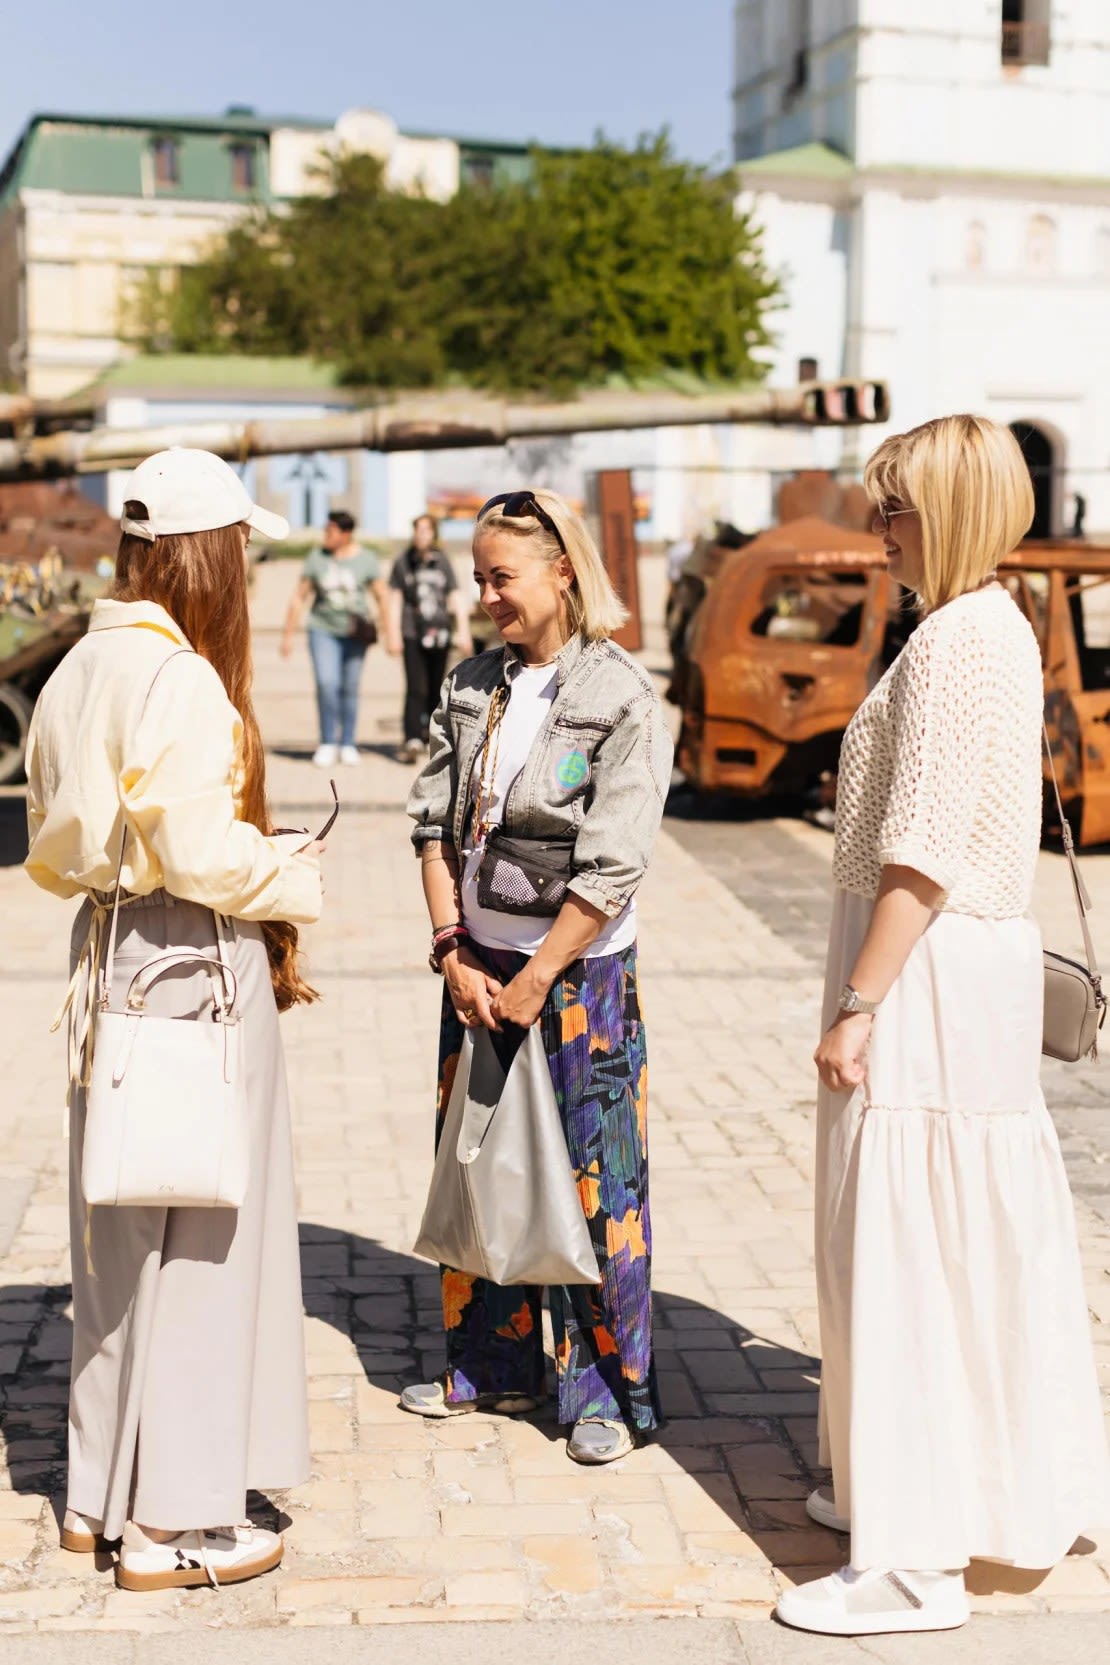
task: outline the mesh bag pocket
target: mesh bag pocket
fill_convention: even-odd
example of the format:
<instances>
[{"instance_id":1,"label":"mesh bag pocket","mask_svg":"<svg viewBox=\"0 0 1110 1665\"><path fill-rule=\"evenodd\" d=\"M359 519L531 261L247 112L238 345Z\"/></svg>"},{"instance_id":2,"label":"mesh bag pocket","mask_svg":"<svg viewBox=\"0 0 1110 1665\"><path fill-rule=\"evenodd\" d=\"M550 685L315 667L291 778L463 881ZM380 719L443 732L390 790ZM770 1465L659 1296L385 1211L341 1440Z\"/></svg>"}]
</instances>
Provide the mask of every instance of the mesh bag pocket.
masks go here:
<instances>
[{"instance_id":1,"label":"mesh bag pocket","mask_svg":"<svg viewBox=\"0 0 1110 1665\"><path fill-rule=\"evenodd\" d=\"M493 911L538 917L555 917L566 898L569 881L572 875L571 848L546 845L529 849L529 840L497 841L491 840L478 873L478 901L480 906Z\"/></svg>"}]
</instances>

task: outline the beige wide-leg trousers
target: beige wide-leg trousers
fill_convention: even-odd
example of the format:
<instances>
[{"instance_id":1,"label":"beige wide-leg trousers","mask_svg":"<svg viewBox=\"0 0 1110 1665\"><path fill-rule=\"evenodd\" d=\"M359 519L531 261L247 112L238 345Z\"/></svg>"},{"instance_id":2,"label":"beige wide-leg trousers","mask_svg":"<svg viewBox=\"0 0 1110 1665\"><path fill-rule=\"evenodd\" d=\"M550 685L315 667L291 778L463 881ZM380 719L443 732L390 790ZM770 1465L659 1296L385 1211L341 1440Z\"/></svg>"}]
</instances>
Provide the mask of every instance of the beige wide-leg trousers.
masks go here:
<instances>
[{"instance_id":1,"label":"beige wide-leg trousers","mask_svg":"<svg viewBox=\"0 0 1110 1665\"><path fill-rule=\"evenodd\" d=\"M68 1507L104 1522L106 1536L118 1536L128 1518L163 1530L210 1527L242 1521L247 1489L285 1488L302 1483L309 1474L306 1388L297 1225L285 1067L265 948L259 927L234 921L230 957L239 982L250 1121L251 1170L247 1196L241 1209L86 1207L79 1184L86 1108L83 1088L71 1086L71 1231L74 1303L74 1335L69 1434ZM212 912L158 892L121 910L112 1006L121 1009L133 973L150 957L178 948L212 952L216 934ZM162 1015L195 1016L211 990L206 973L186 968L166 974L152 986L147 1004ZM73 929L73 967L88 936L92 908L86 903Z\"/></svg>"}]
</instances>

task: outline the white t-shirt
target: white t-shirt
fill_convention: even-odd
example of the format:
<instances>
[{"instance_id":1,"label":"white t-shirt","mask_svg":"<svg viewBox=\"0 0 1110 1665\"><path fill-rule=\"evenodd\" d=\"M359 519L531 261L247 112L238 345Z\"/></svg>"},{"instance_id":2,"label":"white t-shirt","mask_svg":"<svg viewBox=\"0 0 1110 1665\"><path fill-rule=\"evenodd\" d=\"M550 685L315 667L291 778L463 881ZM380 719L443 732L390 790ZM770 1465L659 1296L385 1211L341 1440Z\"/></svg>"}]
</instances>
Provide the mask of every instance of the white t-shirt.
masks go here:
<instances>
[{"instance_id":1,"label":"white t-shirt","mask_svg":"<svg viewBox=\"0 0 1110 1665\"><path fill-rule=\"evenodd\" d=\"M510 696L495 742L497 761L488 811L483 803L484 816L492 827L503 822L505 801L512 785L522 771L547 716L558 687L556 668L551 664L535 667L521 666L510 683ZM533 954L541 947L553 923L550 917L514 915L480 907L477 897L478 871L486 845L464 846L464 865L461 890L463 920L479 945ZM609 922L583 957L599 958L631 947L636 939L635 901ZM471 799L475 796L484 760L484 746L476 757L470 789Z\"/></svg>"}]
</instances>

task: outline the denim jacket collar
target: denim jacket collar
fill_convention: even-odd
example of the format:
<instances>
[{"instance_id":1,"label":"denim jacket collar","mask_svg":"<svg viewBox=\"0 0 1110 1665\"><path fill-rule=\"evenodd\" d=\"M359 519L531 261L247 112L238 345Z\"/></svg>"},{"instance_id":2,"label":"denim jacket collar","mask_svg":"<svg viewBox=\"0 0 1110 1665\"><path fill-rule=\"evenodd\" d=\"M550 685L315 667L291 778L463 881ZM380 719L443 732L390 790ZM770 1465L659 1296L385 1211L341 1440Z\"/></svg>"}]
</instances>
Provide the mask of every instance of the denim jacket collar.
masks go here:
<instances>
[{"instance_id":1,"label":"denim jacket collar","mask_svg":"<svg viewBox=\"0 0 1110 1665\"><path fill-rule=\"evenodd\" d=\"M558 687L562 688L570 674L578 664L587 645L586 638L577 630L563 646L555 660ZM504 652L503 673L505 682L509 684L524 666L524 661L513 647L506 645Z\"/></svg>"}]
</instances>

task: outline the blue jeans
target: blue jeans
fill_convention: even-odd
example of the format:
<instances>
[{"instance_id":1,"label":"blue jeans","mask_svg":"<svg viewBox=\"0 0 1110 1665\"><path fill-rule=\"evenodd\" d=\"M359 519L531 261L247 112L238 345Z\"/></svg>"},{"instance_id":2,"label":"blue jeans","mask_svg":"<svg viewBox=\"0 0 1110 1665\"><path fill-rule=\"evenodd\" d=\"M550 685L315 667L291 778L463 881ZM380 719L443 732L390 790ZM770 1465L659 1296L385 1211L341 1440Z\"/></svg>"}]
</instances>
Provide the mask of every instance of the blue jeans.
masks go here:
<instances>
[{"instance_id":1,"label":"blue jeans","mask_svg":"<svg viewBox=\"0 0 1110 1665\"><path fill-rule=\"evenodd\" d=\"M324 631L309 628L308 639L315 674L321 744L355 745L360 681L367 645L352 638L341 638Z\"/></svg>"}]
</instances>

